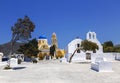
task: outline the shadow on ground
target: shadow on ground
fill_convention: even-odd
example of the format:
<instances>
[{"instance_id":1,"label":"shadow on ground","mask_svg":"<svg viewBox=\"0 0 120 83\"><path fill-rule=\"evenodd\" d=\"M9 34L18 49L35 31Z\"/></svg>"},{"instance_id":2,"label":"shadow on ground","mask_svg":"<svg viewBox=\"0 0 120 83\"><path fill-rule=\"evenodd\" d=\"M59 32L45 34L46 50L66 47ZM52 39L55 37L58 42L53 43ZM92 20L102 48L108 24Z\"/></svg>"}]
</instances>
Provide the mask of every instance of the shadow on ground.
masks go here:
<instances>
[{"instance_id":1,"label":"shadow on ground","mask_svg":"<svg viewBox=\"0 0 120 83\"><path fill-rule=\"evenodd\" d=\"M13 70L17 70L24 69L27 67L14 67Z\"/></svg>"},{"instance_id":2,"label":"shadow on ground","mask_svg":"<svg viewBox=\"0 0 120 83\"><path fill-rule=\"evenodd\" d=\"M74 62L72 63L79 64L90 64L92 62Z\"/></svg>"}]
</instances>

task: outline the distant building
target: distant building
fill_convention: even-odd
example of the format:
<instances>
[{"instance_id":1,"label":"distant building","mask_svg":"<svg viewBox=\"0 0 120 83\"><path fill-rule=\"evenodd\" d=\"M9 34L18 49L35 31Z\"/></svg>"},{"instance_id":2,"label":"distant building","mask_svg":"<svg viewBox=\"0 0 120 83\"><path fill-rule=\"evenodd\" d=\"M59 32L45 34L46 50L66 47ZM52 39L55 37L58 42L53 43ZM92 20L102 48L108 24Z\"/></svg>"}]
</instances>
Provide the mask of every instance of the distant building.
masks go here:
<instances>
[{"instance_id":1,"label":"distant building","mask_svg":"<svg viewBox=\"0 0 120 83\"><path fill-rule=\"evenodd\" d=\"M38 49L42 51L43 49L47 49L45 50L49 49L48 41L46 37L41 35L38 40Z\"/></svg>"},{"instance_id":2,"label":"distant building","mask_svg":"<svg viewBox=\"0 0 120 83\"><path fill-rule=\"evenodd\" d=\"M50 45L49 46L48 41L47 39L44 35L40 35L42 36L39 36L38 43L38 49L40 52L38 54L39 59L43 59L45 57L43 56L48 56L49 55L49 51Z\"/></svg>"},{"instance_id":3,"label":"distant building","mask_svg":"<svg viewBox=\"0 0 120 83\"><path fill-rule=\"evenodd\" d=\"M43 35L40 36L38 40L38 51L39 49L38 58L41 59L49 59L47 60L51 59L50 52L50 47L54 45L55 47L56 48L54 57L58 58L60 56L65 55L65 53L63 49L59 49L58 47L58 43L56 33L53 33L51 39L51 45L48 44L48 42L47 38Z\"/></svg>"}]
</instances>

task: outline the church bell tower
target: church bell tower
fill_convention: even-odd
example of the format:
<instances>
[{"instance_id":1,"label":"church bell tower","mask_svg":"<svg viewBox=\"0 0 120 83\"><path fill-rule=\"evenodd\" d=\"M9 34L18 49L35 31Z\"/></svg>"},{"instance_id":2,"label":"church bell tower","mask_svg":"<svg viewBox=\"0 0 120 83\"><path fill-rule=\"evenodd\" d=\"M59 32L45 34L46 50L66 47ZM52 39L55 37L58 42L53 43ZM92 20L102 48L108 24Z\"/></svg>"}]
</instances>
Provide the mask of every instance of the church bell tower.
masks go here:
<instances>
[{"instance_id":1,"label":"church bell tower","mask_svg":"<svg viewBox=\"0 0 120 83\"><path fill-rule=\"evenodd\" d=\"M58 48L58 44L57 40L56 33L53 33L52 36L51 40L52 42L52 47L54 44L56 48Z\"/></svg>"}]
</instances>

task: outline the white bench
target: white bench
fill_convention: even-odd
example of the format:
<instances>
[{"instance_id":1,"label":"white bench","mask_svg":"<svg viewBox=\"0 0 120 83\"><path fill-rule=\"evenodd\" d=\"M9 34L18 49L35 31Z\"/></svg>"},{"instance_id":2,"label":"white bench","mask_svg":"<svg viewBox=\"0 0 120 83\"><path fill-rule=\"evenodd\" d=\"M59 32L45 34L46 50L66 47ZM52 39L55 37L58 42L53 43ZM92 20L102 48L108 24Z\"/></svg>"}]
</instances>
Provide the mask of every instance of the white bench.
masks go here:
<instances>
[{"instance_id":1,"label":"white bench","mask_svg":"<svg viewBox=\"0 0 120 83\"><path fill-rule=\"evenodd\" d=\"M99 72L112 72L112 63L107 61L106 60L106 59L102 57L97 57L99 58L96 58L95 62L92 62L91 65L91 69L92 69Z\"/></svg>"}]
</instances>

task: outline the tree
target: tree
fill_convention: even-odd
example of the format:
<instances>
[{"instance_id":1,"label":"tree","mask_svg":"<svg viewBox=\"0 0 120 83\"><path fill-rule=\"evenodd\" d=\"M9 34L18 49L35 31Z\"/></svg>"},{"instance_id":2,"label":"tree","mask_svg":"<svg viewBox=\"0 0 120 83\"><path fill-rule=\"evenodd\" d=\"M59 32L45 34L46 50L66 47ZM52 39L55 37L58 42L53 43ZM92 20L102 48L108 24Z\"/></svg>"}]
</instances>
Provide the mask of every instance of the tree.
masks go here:
<instances>
[{"instance_id":1,"label":"tree","mask_svg":"<svg viewBox=\"0 0 120 83\"><path fill-rule=\"evenodd\" d=\"M114 47L108 46L109 47L104 47L103 50L105 52L114 52Z\"/></svg>"},{"instance_id":2,"label":"tree","mask_svg":"<svg viewBox=\"0 0 120 83\"><path fill-rule=\"evenodd\" d=\"M15 24L13 24L15 25L11 27L12 34L11 45L12 49L11 47L11 54L13 54L13 51L15 43L16 42L18 41L25 42L29 40L30 37L31 39L31 32L33 32L35 27L34 23L30 20L28 16L25 16L23 19L19 18Z\"/></svg>"},{"instance_id":3,"label":"tree","mask_svg":"<svg viewBox=\"0 0 120 83\"><path fill-rule=\"evenodd\" d=\"M81 48L82 46L85 51L88 51L86 50L96 52L96 49L98 49L98 45L97 44L87 40L83 40L85 41L82 41L81 46Z\"/></svg>"},{"instance_id":4,"label":"tree","mask_svg":"<svg viewBox=\"0 0 120 83\"><path fill-rule=\"evenodd\" d=\"M120 46L119 45L115 45L115 47L112 41L107 41L103 43L103 51L106 52L120 52Z\"/></svg>"},{"instance_id":5,"label":"tree","mask_svg":"<svg viewBox=\"0 0 120 83\"><path fill-rule=\"evenodd\" d=\"M51 58L53 58L56 50L56 46L54 45L53 44L50 48L50 52Z\"/></svg>"},{"instance_id":6,"label":"tree","mask_svg":"<svg viewBox=\"0 0 120 83\"><path fill-rule=\"evenodd\" d=\"M65 53L65 51L63 50L58 49L56 52L56 58L60 58L64 57Z\"/></svg>"},{"instance_id":7,"label":"tree","mask_svg":"<svg viewBox=\"0 0 120 83\"><path fill-rule=\"evenodd\" d=\"M104 42L103 46L109 47L113 47L114 45L112 41L107 41L105 42Z\"/></svg>"},{"instance_id":8,"label":"tree","mask_svg":"<svg viewBox=\"0 0 120 83\"><path fill-rule=\"evenodd\" d=\"M107 41L103 43L103 51L106 52L114 52L114 45L112 41Z\"/></svg>"},{"instance_id":9,"label":"tree","mask_svg":"<svg viewBox=\"0 0 120 83\"><path fill-rule=\"evenodd\" d=\"M26 56L31 58L32 56L37 57L38 51L39 53L38 47L38 43L36 39L34 39L30 41L29 42L21 46L20 47L18 50L18 52L20 52L24 54Z\"/></svg>"},{"instance_id":10,"label":"tree","mask_svg":"<svg viewBox=\"0 0 120 83\"><path fill-rule=\"evenodd\" d=\"M114 52L119 52L120 54L120 47L114 47Z\"/></svg>"}]
</instances>

